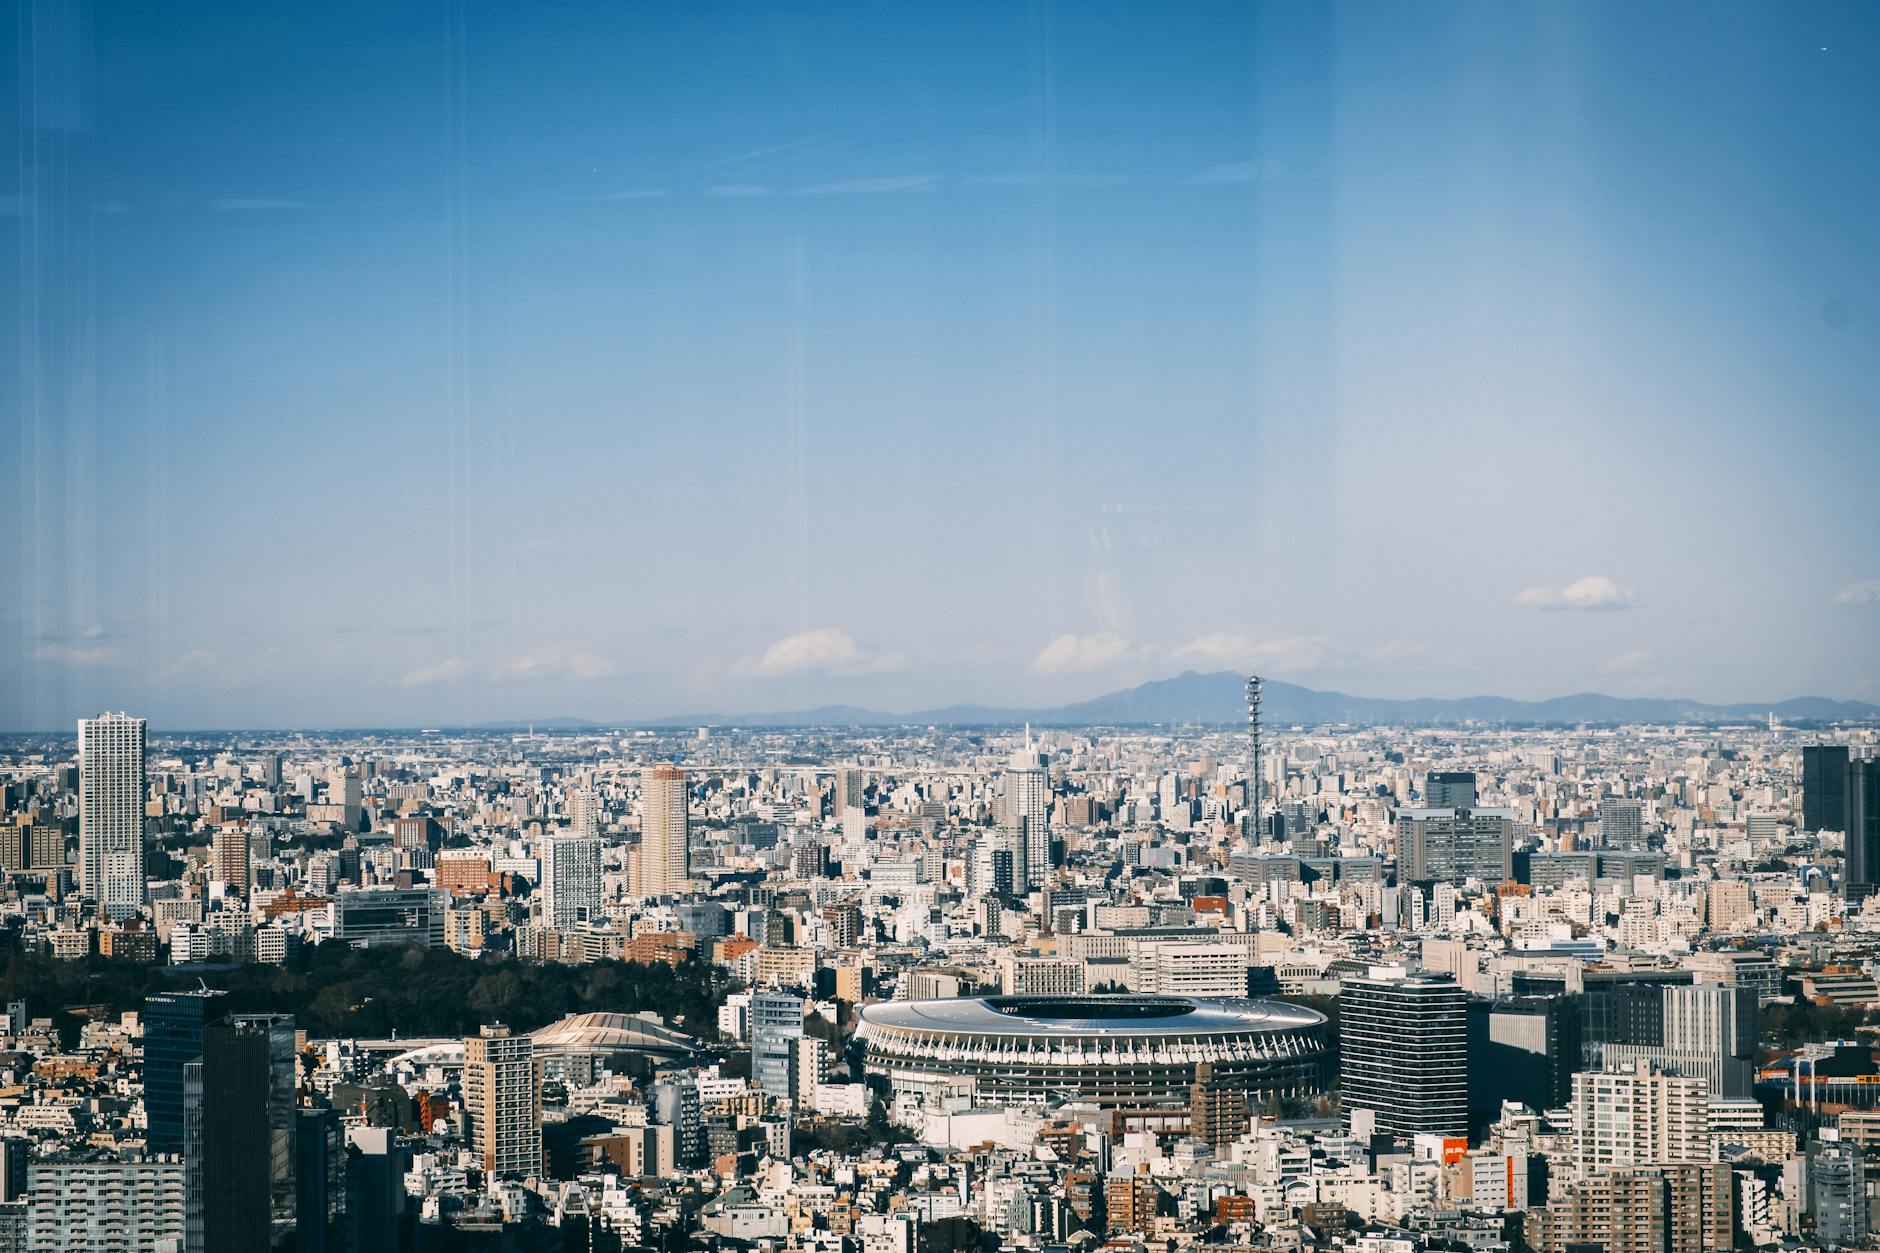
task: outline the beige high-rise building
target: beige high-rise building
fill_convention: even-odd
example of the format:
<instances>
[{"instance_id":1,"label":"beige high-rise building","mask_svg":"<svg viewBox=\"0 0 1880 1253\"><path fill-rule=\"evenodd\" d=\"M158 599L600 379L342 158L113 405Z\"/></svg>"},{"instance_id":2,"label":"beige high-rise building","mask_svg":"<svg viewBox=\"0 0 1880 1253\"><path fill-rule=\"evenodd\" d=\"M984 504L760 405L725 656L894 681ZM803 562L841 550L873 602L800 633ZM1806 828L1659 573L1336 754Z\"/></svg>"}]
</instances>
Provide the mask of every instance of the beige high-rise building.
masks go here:
<instances>
[{"instance_id":1,"label":"beige high-rise building","mask_svg":"<svg viewBox=\"0 0 1880 1253\"><path fill-rule=\"evenodd\" d=\"M1696 1162L1622 1168L1570 1184L1546 1206L1528 1211L1524 1235L1537 1253L1562 1253L1575 1246L1598 1245L1609 1253L1723 1253L1732 1247L1734 1181L1729 1163Z\"/></svg>"},{"instance_id":2,"label":"beige high-rise building","mask_svg":"<svg viewBox=\"0 0 1880 1253\"><path fill-rule=\"evenodd\" d=\"M144 830L146 779L145 751L146 721L107 712L96 719L83 719L78 722L79 783L80 889L83 895L102 904L113 919L135 915L146 902Z\"/></svg>"},{"instance_id":3,"label":"beige high-rise building","mask_svg":"<svg viewBox=\"0 0 1880 1253\"><path fill-rule=\"evenodd\" d=\"M1705 1079L1661 1073L1650 1061L1639 1060L1629 1069L1575 1074L1572 1104L1575 1138L1574 1161L1581 1179L1614 1168L1707 1160L1710 1156L1709 1118L1710 1088Z\"/></svg>"},{"instance_id":4,"label":"beige high-rise building","mask_svg":"<svg viewBox=\"0 0 1880 1253\"><path fill-rule=\"evenodd\" d=\"M636 863L638 896L647 897L678 895L685 892L690 874L689 847L688 788L685 770L675 765L661 763L642 775L642 804L641 837Z\"/></svg>"},{"instance_id":5,"label":"beige high-rise building","mask_svg":"<svg viewBox=\"0 0 1880 1253\"><path fill-rule=\"evenodd\" d=\"M539 1177L543 1170L541 1084L530 1035L514 1035L502 1024L484 1025L477 1036L466 1037L463 1079L465 1138L485 1172L496 1177Z\"/></svg>"},{"instance_id":6,"label":"beige high-rise building","mask_svg":"<svg viewBox=\"0 0 1880 1253\"><path fill-rule=\"evenodd\" d=\"M363 811L363 779L360 766L346 765L336 769L329 777L329 803L340 807L342 814L342 823L348 831L355 831L359 828Z\"/></svg>"},{"instance_id":7,"label":"beige high-rise building","mask_svg":"<svg viewBox=\"0 0 1880 1253\"><path fill-rule=\"evenodd\" d=\"M1709 928L1719 931L1733 931L1755 924L1757 913L1749 884L1743 880L1721 879L1710 883L1706 890L1706 914Z\"/></svg>"},{"instance_id":8,"label":"beige high-rise building","mask_svg":"<svg viewBox=\"0 0 1880 1253\"><path fill-rule=\"evenodd\" d=\"M223 882L232 889L246 895L250 887L250 845L247 831L239 825L227 824L216 829L211 844L210 871L212 880Z\"/></svg>"}]
</instances>

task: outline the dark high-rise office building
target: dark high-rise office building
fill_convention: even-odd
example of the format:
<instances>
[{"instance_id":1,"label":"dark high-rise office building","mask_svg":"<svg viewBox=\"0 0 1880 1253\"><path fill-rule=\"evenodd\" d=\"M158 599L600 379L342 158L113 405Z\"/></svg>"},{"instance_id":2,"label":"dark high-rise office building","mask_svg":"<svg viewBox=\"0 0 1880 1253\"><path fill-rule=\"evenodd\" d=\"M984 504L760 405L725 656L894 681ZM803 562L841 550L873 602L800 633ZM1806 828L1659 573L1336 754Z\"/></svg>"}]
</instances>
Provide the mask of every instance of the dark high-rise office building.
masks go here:
<instances>
[{"instance_id":1,"label":"dark high-rise office building","mask_svg":"<svg viewBox=\"0 0 1880 1253\"><path fill-rule=\"evenodd\" d=\"M1425 790L1425 806L1431 808L1474 809L1476 805L1476 776L1471 772L1450 772L1431 772L1427 775Z\"/></svg>"},{"instance_id":2,"label":"dark high-rise office building","mask_svg":"<svg viewBox=\"0 0 1880 1253\"><path fill-rule=\"evenodd\" d=\"M1845 894L1848 899L1863 899L1874 892L1876 883L1880 883L1880 758L1850 760L1844 776Z\"/></svg>"},{"instance_id":3,"label":"dark high-rise office building","mask_svg":"<svg viewBox=\"0 0 1880 1253\"><path fill-rule=\"evenodd\" d=\"M1846 793L1849 759L1848 746L1820 744L1804 746L1802 764L1802 827L1806 830L1845 830L1847 799Z\"/></svg>"},{"instance_id":4,"label":"dark high-rise office building","mask_svg":"<svg viewBox=\"0 0 1880 1253\"><path fill-rule=\"evenodd\" d=\"M289 1015L234 1015L205 1028L201 1059L185 1067L188 1248L194 1253L255 1253L296 1247L298 1130L295 1097L294 1020Z\"/></svg>"},{"instance_id":5,"label":"dark high-rise office building","mask_svg":"<svg viewBox=\"0 0 1880 1253\"><path fill-rule=\"evenodd\" d=\"M1470 1112L1478 1124L1495 1120L1504 1101L1514 1101L1536 1110L1567 1108L1572 1098L1572 1076L1581 1067L1583 1002L1576 996L1533 996L1494 1001L1470 1000L1468 1052Z\"/></svg>"},{"instance_id":6,"label":"dark high-rise office building","mask_svg":"<svg viewBox=\"0 0 1880 1253\"><path fill-rule=\"evenodd\" d=\"M1592 972L1584 977L1584 1038L1586 1045L1617 1044L1654 1046L1663 1044L1665 1027L1664 987L1693 985L1696 976L1689 970L1637 972Z\"/></svg>"},{"instance_id":7,"label":"dark high-rise office building","mask_svg":"<svg viewBox=\"0 0 1880 1253\"><path fill-rule=\"evenodd\" d=\"M27 1201L29 1188L29 1151L33 1141L23 1137L7 1137L0 1140L0 1204L12 1204Z\"/></svg>"},{"instance_id":8,"label":"dark high-rise office building","mask_svg":"<svg viewBox=\"0 0 1880 1253\"><path fill-rule=\"evenodd\" d=\"M144 1090L148 1147L152 1152L181 1153L185 1142L184 1068L201 1057L204 1028L220 1014L216 1007L225 993L217 989L157 993L146 998L142 1014L143 1034Z\"/></svg>"},{"instance_id":9,"label":"dark high-rise office building","mask_svg":"<svg viewBox=\"0 0 1880 1253\"><path fill-rule=\"evenodd\" d=\"M347 1154L338 1110L303 1108L296 1111L296 1226L295 1253L345 1253L349 1239L348 1223Z\"/></svg>"},{"instance_id":10,"label":"dark high-rise office building","mask_svg":"<svg viewBox=\"0 0 1880 1253\"><path fill-rule=\"evenodd\" d=\"M1364 1108L1373 1112L1375 1131L1398 1136L1429 1133L1463 1137L1468 1127L1468 1036L1466 996L1452 978L1407 974L1400 969L1374 968L1369 977L1344 979L1339 998L1339 1041L1342 1089L1348 1114Z\"/></svg>"},{"instance_id":11,"label":"dark high-rise office building","mask_svg":"<svg viewBox=\"0 0 1880 1253\"><path fill-rule=\"evenodd\" d=\"M350 1253L409 1253L417 1247L414 1209L410 1209L402 1180L410 1155L398 1145L394 1131L386 1127L354 1126L347 1131L346 1171L348 1246Z\"/></svg>"}]
</instances>

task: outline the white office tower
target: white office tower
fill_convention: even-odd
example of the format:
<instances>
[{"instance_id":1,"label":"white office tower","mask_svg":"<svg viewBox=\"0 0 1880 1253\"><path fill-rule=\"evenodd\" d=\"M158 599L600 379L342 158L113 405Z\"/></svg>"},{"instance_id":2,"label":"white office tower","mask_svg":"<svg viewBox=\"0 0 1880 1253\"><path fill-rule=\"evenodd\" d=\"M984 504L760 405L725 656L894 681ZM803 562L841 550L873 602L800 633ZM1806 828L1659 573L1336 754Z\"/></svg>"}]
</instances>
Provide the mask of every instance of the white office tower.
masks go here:
<instances>
[{"instance_id":1,"label":"white office tower","mask_svg":"<svg viewBox=\"0 0 1880 1253\"><path fill-rule=\"evenodd\" d=\"M542 1171L542 1116L540 1079L530 1035L513 1035L505 1025L483 1025L478 1035L466 1037L463 1077L465 1140L486 1174L499 1177L538 1177Z\"/></svg>"},{"instance_id":2,"label":"white office tower","mask_svg":"<svg viewBox=\"0 0 1880 1253\"><path fill-rule=\"evenodd\" d=\"M577 831L557 833L548 840L543 856L544 922L558 929L567 929L583 923L598 921L602 918L602 846L599 837Z\"/></svg>"},{"instance_id":3,"label":"white office tower","mask_svg":"<svg viewBox=\"0 0 1880 1253\"><path fill-rule=\"evenodd\" d=\"M642 897L681 895L686 889L690 874L687 776L682 768L663 763L643 773L641 838L638 855L638 894Z\"/></svg>"},{"instance_id":4,"label":"white office tower","mask_svg":"<svg viewBox=\"0 0 1880 1253\"><path fill-rule=\"evenodd\" d=\"M598 795L592 787L584 786L575 789L569 794L568 815L571 828L577 835L598 837L600 830L599 816L600 810Z\"/></svg>"},{"instance_id":5,"label":"white office tower","mask_svg":"<svg viewBox=\"0 0 1880 1253\"><path fill-rule=\"evenodd\" d=\"M1597 815L1600 827L1600 842L1603 847L1627 850L1642 850L1647 848L1647 834L1644 822L1642 803L1634 800L1609 799L1600 801L1597 808Z\"/></svg>"},{"instance_id":6,"label":"white office tower","mask_svg":"<svg viewBox=\"0 0 1880 1253\"><path fill-rule=\"evenodd\" d=\"M1024 747L1015 752L1004 778L1003 825L1011 840L1013 890L1021 894L1044 884L1049 868L1049 839L1048 812L1050 800L1049 778L1044 756L1034 748L1028 728Z\"/></svg>"},{"instance_id":7,"label":"white office tower","mask_svg":"<svg viewBox=\"0 0 1880 1253\"><path fill-rule=\"evenodd\" d=\"M107 712L98 718L79 720L80 796L80 893L102 904L113 919L135 915L146 901L144 822L146 781L145 758L146 724L144 720Z\"/></svg>"},{"instance_id":8,"label":"white office tower","mask_svg":"<svg viewBox=\"0 0 1880 1253\"><path fill-rule=\"evenodd\" d=\"M855 765L845 765L837 768L833 781L833 815L840 820L849 809L862 809L865 804L866 779L862 767Z\"/></svg>"}]
</instances>

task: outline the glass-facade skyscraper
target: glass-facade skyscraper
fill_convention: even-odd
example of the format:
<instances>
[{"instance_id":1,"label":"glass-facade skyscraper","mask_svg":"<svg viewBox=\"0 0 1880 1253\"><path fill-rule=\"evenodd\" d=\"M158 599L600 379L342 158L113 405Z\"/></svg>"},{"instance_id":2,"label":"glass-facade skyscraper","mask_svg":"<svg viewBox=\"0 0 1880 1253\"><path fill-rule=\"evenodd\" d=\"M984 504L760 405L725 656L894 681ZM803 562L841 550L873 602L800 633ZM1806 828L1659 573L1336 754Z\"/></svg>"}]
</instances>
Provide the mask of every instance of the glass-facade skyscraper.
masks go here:
<instances>
[{"instance_id":1,"label":"glass-facade skyscraper","mask_svg":"<svg viewBox=\"0 0 1880 1253\"><path fill-rule=\"evenodd\" d=\"M289 1015L233 1015L205 1028L201 1058L185 1067L188 1248L194 1253L250 1253L295 1247L297 1220L298 1133L295 1094L294 1019Z\"/></svg>"},{"instance_id":2,"label":"glass-facade skyscraper","mask_svg":"<svg viewBox=\"0 0 1880 1253\"><path fill-rule=\"evenodd\" d=\"M1805 831L1845 830L1849 755L1848 746L1839 744L1815 744L1802 747L1802 826Z\"/></svg>"},{"instance_id":3,"label":"glass-facade skyscraper","mask_svg":"<svg viewBox=\"0 0 1880 1253\"><path fill-rule=\"evenodd\" d=\"M152 1152L170 1153L181 1152L185 1144L184 1067L202 1057L204 1028L218 1016L217 1004L227 994L217 989L156 993L145 998L143 1014L144 1095L148 1146Z\"/></svg>"}]
</instances>

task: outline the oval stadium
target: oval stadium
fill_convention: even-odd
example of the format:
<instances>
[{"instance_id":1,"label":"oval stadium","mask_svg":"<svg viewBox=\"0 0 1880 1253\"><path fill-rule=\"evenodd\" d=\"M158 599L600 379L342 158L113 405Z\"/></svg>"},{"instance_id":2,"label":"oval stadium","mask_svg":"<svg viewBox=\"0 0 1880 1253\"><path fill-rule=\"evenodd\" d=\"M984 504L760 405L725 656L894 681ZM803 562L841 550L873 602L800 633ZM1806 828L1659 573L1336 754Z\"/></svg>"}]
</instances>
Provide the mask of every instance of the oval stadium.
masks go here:
<instances>
[{"instance_id":1,"label":"oval stadium","mask_svg":"<svg viewBox=\"0 0 1880 1253\"><path fill-rule=\"evenodd\" d=\"M1308 1008L1273 1000L1088 995L1059 997L1009 996L883 1002L864 1007L857 1031L869 1076L895 1095L964 1095L985 1104L1087 1102L1114 1109L1186 1103L1203 1064L1213 1086L1277 1096L1309 1095L1321 1090L1326 1056L1325 1016Z\"/></svg>"}]
</instances>

